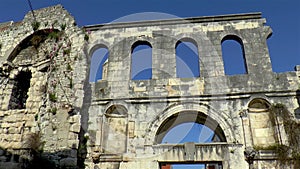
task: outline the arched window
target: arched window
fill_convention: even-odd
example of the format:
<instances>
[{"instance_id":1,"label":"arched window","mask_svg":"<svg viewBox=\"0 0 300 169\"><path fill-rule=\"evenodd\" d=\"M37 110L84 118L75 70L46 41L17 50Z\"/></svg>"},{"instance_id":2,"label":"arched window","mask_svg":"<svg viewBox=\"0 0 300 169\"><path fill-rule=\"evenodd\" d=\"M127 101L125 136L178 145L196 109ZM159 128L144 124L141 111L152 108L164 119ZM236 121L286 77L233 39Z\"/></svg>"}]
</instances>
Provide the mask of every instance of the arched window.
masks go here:
<instances>
[{"instance_id":1,"label":"arched window","mask_svg":"<svg viewBox=\"0 0 300 169\"><path fill-rule=\"evenodd\" d=\"M222 45L222 58L223 56L225 74L228 75L247 74L247 69L244 52L244 48L242 40L238 37L233 35L229 35L225 37L224 37L221 43Z\"/></svg>"},{"instance_id":2,"label":"arched window","mask_svg":"<svg viewBox=\"0 0 300 169\"><path fill-rule=\"evenodd\" d=\"M14 84L9 104L9 109L25 109L26 107L26 101L28 97L28 95L27 94L30 87L30 80L32 76L30 71L21 71L16 77L13 82Z\"/></svg>"},{"instance_id":3,"label":"arched window","mask_svg":"<svg viewBox=\"0 0 300 169\"><path fill-rule=\"evenodd\" d=\"M198 52L197 44L194 40L190 39L182 39L177 42L175 47L176 53L176 73L178 78L184 78L195 77L199 77L200 75L199 57Z\"/></svg>"},{"instance_id":4,"label":"arched window","mask_svg":"<svg viewBox=\"0 0 300 169\"><path fill-rule=\"evenodd\" d=\"M167 144L181 143L190 142L200 143L221 142L227 142L223 131L216 121L202 113L198 112L181 112L168 118L161 126L156 134L156 143Z\"/></svg>"},{"instance_id":5,"label":"arched window","mask_svg":"<svg viewBox=\"0 0 300 169\"><path fill-rule=\"evenodd\" d=\"M268 111L270 108L270 104L267 100L260 98L256 98L254 99L249 103L248 107L250 111Z\"/></svg>"},{"instance_id":6,"label":"arched window","mask_svg":"<svg viewBox=\"0 0 300 169\"><path fill-rule=\"evenodd\" d=\"M107 47L103 46L94 51L92 56L90 70L90 74L89 81L91 82L95 82L101 79L106 78L102 76L105 76L107 72L104 71L105 67L105 65L107 62L109 54Z\"/></svg>"},{"instance_id":7,"label":"arched window","mask_svg":"<svg viewBox=\"0 0 300 169\"><path fill-rule=\"evenodd\" d=\"M135 43L134 43L132 47L131 54L131 79L134 80L140 80L151 79L152 77L152 47L150 43L145 41L139 41Z\"/></svg>"}]
</instances>

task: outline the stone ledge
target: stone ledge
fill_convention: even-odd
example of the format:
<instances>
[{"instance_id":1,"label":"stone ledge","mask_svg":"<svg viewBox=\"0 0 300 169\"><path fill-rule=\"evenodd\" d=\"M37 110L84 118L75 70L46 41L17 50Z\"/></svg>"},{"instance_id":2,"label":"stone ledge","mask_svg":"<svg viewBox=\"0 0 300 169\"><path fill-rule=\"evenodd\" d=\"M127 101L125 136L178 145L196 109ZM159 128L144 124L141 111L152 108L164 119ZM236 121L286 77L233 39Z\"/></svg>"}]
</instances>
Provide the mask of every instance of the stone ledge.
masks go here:
<instances>
[{"instance_id":1,"label":"stone ledge","mask_svg":"<svg viewBox=\"0 0 300 169\"><path fill-rule=\"evenodd\" d=\"M132 27L151 26L156 25L154 26L167 25L183 24L192 23L197 23L216 22L225 21L244 20L257 19L261 19L261 15L260 11L255 13L234 14L225 15L213 16L189 17L191 18L181 18L158 20L141 21L129 22L111 23L95 25L88 25L83 27L87 30L92 31L93 31L105 29L112 29L121 28Z\"/></svg>"}]
</instances>

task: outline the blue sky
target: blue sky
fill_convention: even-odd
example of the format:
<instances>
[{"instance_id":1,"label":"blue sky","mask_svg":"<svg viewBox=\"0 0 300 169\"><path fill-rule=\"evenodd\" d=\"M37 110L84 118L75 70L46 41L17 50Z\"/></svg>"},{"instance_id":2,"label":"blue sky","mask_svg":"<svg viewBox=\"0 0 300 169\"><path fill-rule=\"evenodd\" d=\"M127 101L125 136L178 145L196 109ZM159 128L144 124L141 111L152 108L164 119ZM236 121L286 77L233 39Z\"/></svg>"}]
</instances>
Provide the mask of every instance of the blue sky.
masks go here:
<instances>
[{"instance_id":1,"label":"blue sky","mask_svg":"<svg viewBox=\"0 0 300 169\"><path fill-rule=\"evenodd\" d=\"M50 6L50 5L61 4L74 16L79 26L112 22L117 19L127 15L144 12L160 12L182 17L204 16L254 12L262 12L263 17L267 18L267 25L271 26L273 30L273 35L268 41L271 58L274 72L292 71L295 65L300 65L300 1L296 0L274 0L270 1L264 0L228 0L224 1L208 0L153 0L142 1L140 0L131 0L127 1L121 0L106 0L108 1L93 0L31 0L34 9ZM29 10L27 0L2 0L0 7L0 22L12 21L20 21Z\"/></svg>"}]
</instances>

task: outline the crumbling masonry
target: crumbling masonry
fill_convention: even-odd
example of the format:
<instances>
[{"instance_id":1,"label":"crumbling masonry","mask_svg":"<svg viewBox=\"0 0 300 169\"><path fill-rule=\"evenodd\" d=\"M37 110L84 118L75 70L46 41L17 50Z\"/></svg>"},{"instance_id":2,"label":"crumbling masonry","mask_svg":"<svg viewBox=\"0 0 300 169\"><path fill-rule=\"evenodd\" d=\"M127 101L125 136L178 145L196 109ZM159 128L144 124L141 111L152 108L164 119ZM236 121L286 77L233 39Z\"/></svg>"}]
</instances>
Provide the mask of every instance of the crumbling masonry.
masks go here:
<instances>
[{"instance_id":1,"label":"crumbling masonry","mask_svg":"<svg viewBox=\"0 0 300 169\"><path fill-rule=\"evenodd\" d=\"M271 28L265 25L266 20L258 13L162 20L125 23L116 23L77 27L74 19L61 5L35 10L36 21L29 12L21 22L0 23L0 168L34 168L38 163L39 167L106 169L163 169L174 163L205 164L211 168L282 168L291 168L300 164L299 132L300 94L300 65L293 72L277 73L272 72L270 57L266 41L272 32ZM192 143L174 144L162 143L162 139L171 128L185 122L194 122L202 124L213 130L218 139L211 143ZM182 41L192 42L198 48L200 77L177 78L176 73L175 45ZM140 44L146 44L152 48L152 75L150 79L132 80L131 73L131 57L134 47ZM229 76L225 74L221 43L226 40L236 40L242 47L246 73ZM102 78L90 83L91 63L94 52L100 48L106 48L109 52L108 60L103 66ZM284 159L280 152L281 148L288 152Z\"/></svg>"}]
</instances>

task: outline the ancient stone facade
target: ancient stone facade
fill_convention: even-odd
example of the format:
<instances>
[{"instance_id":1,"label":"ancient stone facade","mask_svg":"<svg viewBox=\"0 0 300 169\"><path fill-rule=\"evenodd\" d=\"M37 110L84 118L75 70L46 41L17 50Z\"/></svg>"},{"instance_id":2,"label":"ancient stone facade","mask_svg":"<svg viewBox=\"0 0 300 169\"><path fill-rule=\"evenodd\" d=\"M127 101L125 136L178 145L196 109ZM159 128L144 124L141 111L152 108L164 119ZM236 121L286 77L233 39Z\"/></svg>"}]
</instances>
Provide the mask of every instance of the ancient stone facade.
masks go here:
<instances>
[{"instance_id":1,"label":"ancient stone facade","mask_svg":"<svg viewBox=\"0 0 300 169\"><path fill-rule=\"evenodd\" d=\"M77 27L74 18L60 5L34 11L36 19L29 12L22 22L0 23L0 96L0 168L26 168L35 166L35 158L46 159L48 166L60 168L121 169L129 168L160 169L169 168L173 164L204 164L208 168L282 168L293 168L300 156L299 143L292 139L293 134L286 120L295 126L299 126L300 88L300 66L296 66L295 71L283 73L273 73L266 40L273 33L269 26L265 26L266 20L258 13L205 17L124 23L116 23ZM180 144L162 143L163 138L174 127L185 122L193 122L201 124L213 130L216 136L212 143L198 143L188 142ZM200 77L179 78L176 74L176 46L183 41L192 42L197 48ZM223 62L222 43L227 40L233 40L241 44L246 73L234 75L226 75ZM145 45L151 48L151 77L147 79L133 79L132 74L132 54L138 45ZM94 55L100 47L108 50L108 59L103 65L102 79L91 80L90 74L96 69L92 64ZM284 148L289 153L284 164L277 148ZM296 135L300 128L294 128Z\"/></svg>"}]
</instances>

